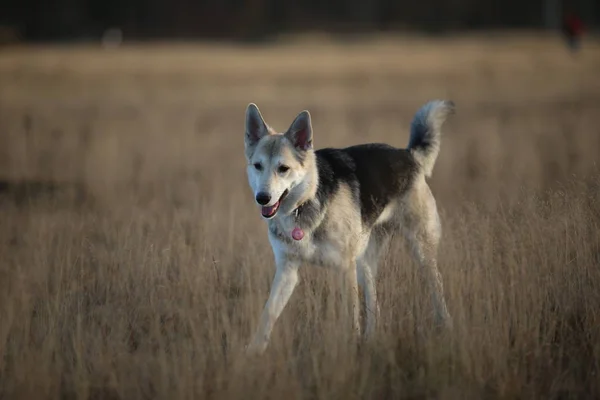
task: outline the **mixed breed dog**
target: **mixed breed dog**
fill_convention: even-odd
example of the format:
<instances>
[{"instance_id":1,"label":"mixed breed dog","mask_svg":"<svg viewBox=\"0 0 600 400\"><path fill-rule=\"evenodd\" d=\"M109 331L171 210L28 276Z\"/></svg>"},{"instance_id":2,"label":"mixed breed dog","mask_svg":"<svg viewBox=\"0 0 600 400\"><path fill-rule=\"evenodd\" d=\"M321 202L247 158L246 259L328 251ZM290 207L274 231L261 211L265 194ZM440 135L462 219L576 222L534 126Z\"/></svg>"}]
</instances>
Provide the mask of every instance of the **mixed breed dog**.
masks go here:
<instances>
[{"instance_id":1,"label":"mixed breed dog","mask_svg":"<svg viewBox=\"0 0 600 400\"><path fill-rule=\"evenodd\" d=\"M427 103L418 110L412 121L408 146L404 149L376 143L358 145L340 149L332 148L314 149L311 116L306 110L299 114L285 133L278 133L268 125L255 104L249 104L246 111L245 146L248 180L262 215L268 226L268 236L274 255L276 270L269 297L262 313L258 327L247 349L250 354L260 354L266 349L274 326L298 283L299 267L305 263L336 269L343 276L344 292L352 307L352 323L357 335L361 332L358 291L360 286L365 296L366 314L365 338L370 338L375 333L379 311L375 281L380 257L394 232L402 232L427 279L432 295L436 324L448 328L452 325L444 297L442 279L437 266L437 251L441 233L441 226L435 200L426 180L431 174L440 149L441 127L448 115L455 111L452 101L435 100Z\"/></svg>"}]
</instances>

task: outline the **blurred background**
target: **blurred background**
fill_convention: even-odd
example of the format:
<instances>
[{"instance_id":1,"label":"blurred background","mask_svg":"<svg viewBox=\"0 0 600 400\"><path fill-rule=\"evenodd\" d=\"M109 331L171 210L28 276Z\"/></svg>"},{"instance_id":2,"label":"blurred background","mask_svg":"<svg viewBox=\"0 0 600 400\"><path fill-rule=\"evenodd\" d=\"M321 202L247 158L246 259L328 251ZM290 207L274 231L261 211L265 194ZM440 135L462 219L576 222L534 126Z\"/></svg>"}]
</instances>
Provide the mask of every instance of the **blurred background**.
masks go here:
<instances>
[{"instance_id":1,"label":"blurred background","mask_svg":"<svg viewBox=\"0 0 600 400\"><path fill-rule=\"evenodd\" d=\"M600 398L600 172L598 168L600 149L600 2L588 0L2 0L0 14L0 398L25 399L249 398L328 399ZM441 151L429 183L440 210L443 230L439 264L456 330L446 337L430 336L429 295L402 240L395 241L383 260L378 281L383 321L375 342L357 350L334 292L337 276L316 268L302 269L300 284L273 332L272 348L259 363L241 356L266 300L273 274L273 257L265 227L248 186L243 153L244 117L247 104L255 101L269 125L283 132L302 109L311 111L316 148L380 141L405 148L413 115L428 99L453 99L457 112L445 123Z\"/></svg>"},{"instance_id":2,"label":"blurred background","mask_svg":"<svg viewBox=\"0 0 600 400\"><path fill-rule=\"evenodd\" d=\"M118 29L126 40L157 39L195 39L202 38L246 40L264 40L279 34L301 33L314 30L335 33L346 33L404 31L436 33L493 29L560 29L567 13L577 14L588 27L597 27L600 22L600 4L594 0L429 0L416 2L391 0L330 0L326 1L308 0L281 1L275 0L171 0L82 0L4 0L0 22L7 37L9 33L25 41L69 41L99 39L110 29Z\"/></svg>"},{"instance_id":3,"label":"blurred background","mask_svg":"<svg viewBox=\"0 0 600 400\"><path fill-rule=\"evenodd\" d=\"M462 129L462 135L484 128L489 136L507 130L521 137L524 128L519 118L532 112L542 125L530 132L559 129L560 125L549 121L560 113L574 119L568 107L584 110L598 105L598 33L600 6L595 0L509 0L480 2L475 0L373 1L177 0L77 0L5 0L0 18L0 128L0 178L6 179L0 190L12 189L14 182L74 182L85 187L120 182L131 191L145 181L176 185L190 174L198 176L209 159L194 156L209 148L211 156L229 157L247 102L257 102L282 130L299 108L309 108L325 132L318 139L322 145L345 144L360 140L393 140L398 144L405 142L405 129L418 105L432 98L450 97L457 102L470 129ZM481 153L479 138L471 135L461 150L450 150L441 162L465 164L464 168L475 178L493 172L456 153L469 146ZM510 180L509 175L548 174L549 168L528 166L513 169L498 168L499 160L492 167L496 179ZM515 156L505 135L494 148L495 157L504 160ZM569 167L582 168L582 157L571 157ZM465 180L468 190L485 191ZM542 187L553 181L542 178ZM149 157L151 149L161 153Z\"/></svg>"}]
</instances>

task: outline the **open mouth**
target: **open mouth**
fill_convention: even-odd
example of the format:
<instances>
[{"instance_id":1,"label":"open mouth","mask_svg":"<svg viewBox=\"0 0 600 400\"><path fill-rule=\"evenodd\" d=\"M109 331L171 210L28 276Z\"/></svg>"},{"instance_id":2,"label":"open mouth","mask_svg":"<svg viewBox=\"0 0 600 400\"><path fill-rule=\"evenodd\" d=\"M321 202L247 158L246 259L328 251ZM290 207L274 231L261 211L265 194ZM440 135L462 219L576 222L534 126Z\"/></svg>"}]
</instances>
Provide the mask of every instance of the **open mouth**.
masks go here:
<instances>
[{"instance_id":1,"label":"open mouth","mask_svg":"<svg viewBox=\"0 0 600 400\"><path fill-rule=\"evenodd\" d=\"M275 216L279 208L281 203L285 198L288 195L289 191L287 188L283 193L279 199L274 205L270 206L265 206L261 207L261 212L263 217L269 219Z\"/></svg>"}]
</instances>

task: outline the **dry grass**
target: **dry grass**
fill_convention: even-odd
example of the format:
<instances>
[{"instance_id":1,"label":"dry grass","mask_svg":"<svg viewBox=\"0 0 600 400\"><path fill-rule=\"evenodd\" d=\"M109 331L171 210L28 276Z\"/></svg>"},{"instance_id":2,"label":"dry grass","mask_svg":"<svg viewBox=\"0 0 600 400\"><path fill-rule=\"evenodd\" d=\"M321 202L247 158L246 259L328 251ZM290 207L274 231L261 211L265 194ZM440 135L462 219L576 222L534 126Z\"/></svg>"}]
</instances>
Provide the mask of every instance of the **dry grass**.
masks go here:
<instances>
[{"instance_id":1,"label":"dry grass","mask_svg":"<svg viewBox=\"0 0 600 400\"><path fill-rule=\"evenodd\" d=\"M600 175L596 163L600 149L600 60L598 44L590 43L579 59L572 59L557 41L541 38L428 40L400 38L350 46L293 44L264 49L184 45L128 48L108 53L88 48L12 49L0 54L0 168L5 190L0 202L0 399L69 398L118 399L157 398L446 398L588 398L600 395ZM335 274L315 268L303 269L301 282L274 331L271 347L261 359L247 359L242 354L267 296L273 269L271 250L245 179L242 136L244 108L249 101L257 102L268 121L283 130L302 107L312 111L317 146L340 146L367 141L385 141L404 147L412 114L425 100L435 97L453 98L459 111L449 122L431 185L442 213L444 233L439 260L456 329L448 336L432 336L427 292L401 242L392 245L377 281L382 303L382 323L375 342L359 347L352 341L339 298ZM21 180L40 182L42 189L57 182L76 183L74 189L14 191Z\"/></svg>"}]
</instances>

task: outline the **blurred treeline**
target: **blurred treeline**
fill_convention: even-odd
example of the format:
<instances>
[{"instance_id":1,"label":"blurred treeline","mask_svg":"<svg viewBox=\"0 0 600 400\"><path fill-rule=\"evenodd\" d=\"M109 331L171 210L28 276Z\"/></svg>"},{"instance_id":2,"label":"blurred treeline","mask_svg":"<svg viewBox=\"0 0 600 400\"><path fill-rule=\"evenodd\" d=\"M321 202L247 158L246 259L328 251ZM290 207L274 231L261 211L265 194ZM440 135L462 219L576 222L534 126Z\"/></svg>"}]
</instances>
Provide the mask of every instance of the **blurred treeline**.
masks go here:
<instances>
[{"instance_id":1,"label":"blurred treeline","mask_svg":"<svg viewBox=\"0 0 600 400\"><path fill-rule=\"evenodd\" d=\"M109 28L119 28L126 38L209 38L262 39L274 34L310 31L353 32L403 30L415 30L436 33L452 31L517 28L559 28L564 12L575 11L588 26L600 25L600 5L598 0L344 0L2 0L2 11L0 15L0 26L17 32L21 40L72 40L98 38Z\"/></svg>"}]
</instances>

